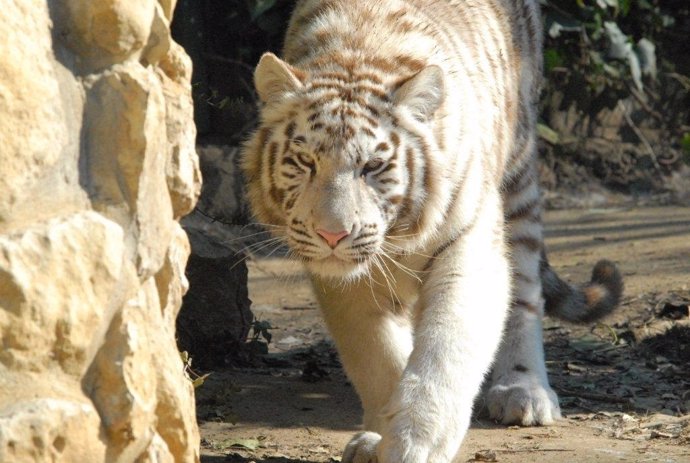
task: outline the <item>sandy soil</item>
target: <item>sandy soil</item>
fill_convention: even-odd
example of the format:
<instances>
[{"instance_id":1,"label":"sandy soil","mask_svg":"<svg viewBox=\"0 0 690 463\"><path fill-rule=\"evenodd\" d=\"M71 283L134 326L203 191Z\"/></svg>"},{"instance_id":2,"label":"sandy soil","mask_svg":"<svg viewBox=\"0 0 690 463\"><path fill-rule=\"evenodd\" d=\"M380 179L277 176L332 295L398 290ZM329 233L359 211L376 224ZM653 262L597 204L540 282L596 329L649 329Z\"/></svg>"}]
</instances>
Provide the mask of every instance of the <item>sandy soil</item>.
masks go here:
<instances>
[{"instance_id":1,"label":"sandy soil","mask_svg":"<svg viewBox=\"0 0 690 463\"><path fill-rule=\"evenodd\" d=\"M604 257L618 262L625 277L626 293L620 309L602 324L582 327L547 319L545 323L546 356L552 385L558 391L565 418L553 426L530 428L498 426L482 416L481 403L463 447L459 461L536 462L690 462L690 318L687 311L690 300L690 208L661 208L554 211L546 214L547 240L552 265L569 281L585 282L594 263ZM360 410L357 397L344 376L303 274L295 265L279 259L250 262L250 295L256 317L272 325L268 355L246 356L240 365L213 372L197 391L198 412L202 435L202 462L241 462L316 463L340 461L340 452L352 434L360 429Z\"/></svg>"}]
</instances>

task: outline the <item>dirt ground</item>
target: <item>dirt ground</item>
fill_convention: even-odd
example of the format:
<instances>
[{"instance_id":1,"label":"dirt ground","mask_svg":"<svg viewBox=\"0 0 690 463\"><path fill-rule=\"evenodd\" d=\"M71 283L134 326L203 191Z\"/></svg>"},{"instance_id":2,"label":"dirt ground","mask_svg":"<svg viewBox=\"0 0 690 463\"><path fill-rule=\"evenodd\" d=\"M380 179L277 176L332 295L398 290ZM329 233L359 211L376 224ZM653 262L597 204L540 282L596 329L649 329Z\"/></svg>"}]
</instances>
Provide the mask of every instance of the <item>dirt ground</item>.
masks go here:
<instances>
[{"instance_id":1,"label":"dirt ground","mask_svg":"<svg viewBox=\"0 0 690 463\"><path fill-rule=\"evenodd\" d=\"M599 325L577 326L550 319L545 320L546 357L552 384L560 396L564 419L553 426L529 428L498 426L483 416L480 404L458 461L536 462L690 462L690 240L690 208L664 207L552 211L546 214L547 242L552 264L568 281L585 282L594 263L604 257L618 262L624 275L626 290L621 308ZM360 407L354 391L343 374L304 275L297 266L280 258L250 262L250 296L256 318L271 325L268 355L250 355L221 371L214 371L197 391L198 416L202 435L202 463L320 463L340 461L340 452L353 433L360 429Z\"/></svg>"}]
</instances>

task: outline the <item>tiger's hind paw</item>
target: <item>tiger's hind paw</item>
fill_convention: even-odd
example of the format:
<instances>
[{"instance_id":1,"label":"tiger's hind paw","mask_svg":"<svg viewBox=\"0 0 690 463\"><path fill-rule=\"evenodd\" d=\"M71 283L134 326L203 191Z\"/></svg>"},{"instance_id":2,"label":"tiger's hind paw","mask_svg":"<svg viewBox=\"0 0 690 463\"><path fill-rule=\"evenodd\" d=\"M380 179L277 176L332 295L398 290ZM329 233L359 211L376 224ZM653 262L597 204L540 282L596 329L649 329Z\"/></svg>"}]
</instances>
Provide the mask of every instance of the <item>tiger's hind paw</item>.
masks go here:
<instances>
[{"instance_id":1,"label":"tiger's hind paw","mask_svg":"<svg viewBox=\"0 0 690 463\"><path fill-rule=\"evenodd\" d=\"M376 455L376 451L381 438L379 434L372 432L365 431L355 435L346 446L342 458L342 463L378 463L378 459Z\"/></svg>"},{"instance_id":2,"label":"tiger's hind paw","mask_svg":"<svg viewBox=\"0 0 690 463\"><path fill-rule=\"evenodd\" d=\"M487 397L488 408L490 417L503 424L516 424L524 426L547 425L561 418L561 414L557 396L550 386L542 384L536 379L528 381L523 380L505 384L494 384L488 392Z\"/></svg>"}]
</instances>

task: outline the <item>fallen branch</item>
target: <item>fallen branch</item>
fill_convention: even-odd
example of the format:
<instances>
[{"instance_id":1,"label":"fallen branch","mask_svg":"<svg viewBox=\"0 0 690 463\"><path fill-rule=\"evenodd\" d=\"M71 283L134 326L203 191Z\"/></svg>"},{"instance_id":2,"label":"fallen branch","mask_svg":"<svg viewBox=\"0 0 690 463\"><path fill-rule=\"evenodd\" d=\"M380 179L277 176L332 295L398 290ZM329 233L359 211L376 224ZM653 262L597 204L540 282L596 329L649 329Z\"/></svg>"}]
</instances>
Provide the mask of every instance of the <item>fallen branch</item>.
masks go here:
<instances>
[{"instance_id":1,"label":"fallen branch","mask_svg":"<svg viewBox=\"0 0 690 463\"><path fill-rule=\"evenodd\" d=\"M665 420L660 420L642 424L638 427L647 429L650 428L654 428L667 425L682 425L690 422L690 414L678 417L670 417Z\"/></svg>"}]
</instances>

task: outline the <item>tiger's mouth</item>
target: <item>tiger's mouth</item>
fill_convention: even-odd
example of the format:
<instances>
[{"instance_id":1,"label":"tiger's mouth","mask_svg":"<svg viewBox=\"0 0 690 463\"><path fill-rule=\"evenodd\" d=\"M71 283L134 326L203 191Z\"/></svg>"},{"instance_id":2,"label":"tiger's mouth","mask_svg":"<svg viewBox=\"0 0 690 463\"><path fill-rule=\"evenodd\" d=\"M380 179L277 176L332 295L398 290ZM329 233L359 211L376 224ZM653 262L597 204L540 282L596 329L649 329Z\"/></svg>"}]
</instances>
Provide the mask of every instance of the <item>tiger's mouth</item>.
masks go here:
<instances>
[{"instance_id":1,"label":"tiger's mouth","mask_svg":"<svg viewBox=\"0 0 690 463\"><path fill-rule=\"evenodd\" d=\"M347 260L334 254L330 255L320 259L311 259L305 263L309 272L318 276L336 280L351 281L365 275L368 271L371 259L370 257L363 257L356 260L348 259Z\"/></svg>"},{"instance_id":2,"label":"tiger's mouth","mask_svg":"<svg viewBox=\"0 0 690 463\"><path fill-rule=\"evenodd\" d=\"M287 243L293 255L303 262L310 273L316 276L333 280L352 281L368 273L377 261L377 256L383 252L383 244L375 234L370 231L363 233L359 231L344 237L330 236L334 234L324 232L320 233L324 239L320 241L310 234L308 241L304 232L291 228Z\"/></svg>"}]
</instances>

